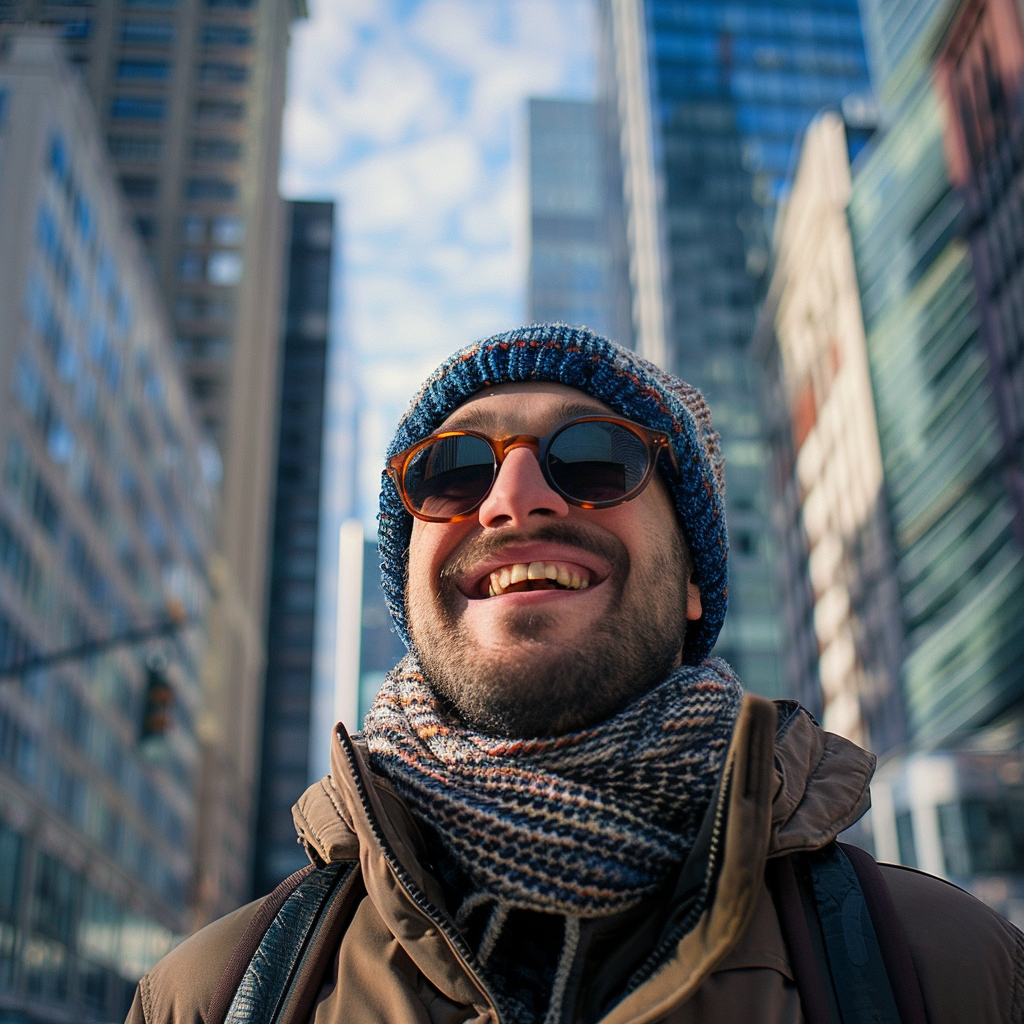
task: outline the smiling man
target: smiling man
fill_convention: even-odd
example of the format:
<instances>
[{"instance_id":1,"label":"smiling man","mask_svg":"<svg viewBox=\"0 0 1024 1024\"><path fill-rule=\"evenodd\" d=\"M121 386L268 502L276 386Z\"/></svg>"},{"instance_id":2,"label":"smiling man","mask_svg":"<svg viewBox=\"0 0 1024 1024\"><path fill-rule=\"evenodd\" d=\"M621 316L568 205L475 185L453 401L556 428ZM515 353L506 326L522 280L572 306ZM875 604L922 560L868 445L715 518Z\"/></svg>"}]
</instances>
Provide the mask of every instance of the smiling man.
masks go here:
<instances>
[{"instance_id":1,"label":"smiling man","mask_svg":"<svg viewBox=\"0 0 1024 1024\"><path fill-rule=\"evenodd\" d=\"M747 696L727 664L710 656L728 603L724 467L707 406L695 389L584 329L545 325L510 332L458 351L431 376L398 427L384 480L379 521L384 590L409 654L383 684L359 737L335 730L331 773L295 805L295 825L312 863L271 895L202 930L141 980L130 1021L546 1024L757 1021L769 1024L940 1024L1024 1021L1024 942L1019 932L967 894L918 872L886 865L834 840L866 811L873 756L822 730L798 705Z\"/></svg>"}]
</instances>

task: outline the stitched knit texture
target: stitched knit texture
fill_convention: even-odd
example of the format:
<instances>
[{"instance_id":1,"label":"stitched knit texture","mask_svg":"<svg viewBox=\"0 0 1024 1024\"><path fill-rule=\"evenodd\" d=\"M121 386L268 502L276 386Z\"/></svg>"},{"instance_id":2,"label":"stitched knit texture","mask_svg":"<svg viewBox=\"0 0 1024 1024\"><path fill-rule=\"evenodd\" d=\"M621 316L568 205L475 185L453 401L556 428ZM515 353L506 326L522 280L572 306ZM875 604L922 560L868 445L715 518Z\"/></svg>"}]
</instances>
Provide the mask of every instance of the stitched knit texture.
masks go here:
<instances>
[{"instance_id":1,"label":"stitched knit texture","mask_svg":"<svg viewBox=\"0 0 1024 1024\"><path fill-rule=\"evenodd\" d=\"M668 434L682 471L680 479L664 474L682 523L701 591L703 617L687 629L683 660L698 665L710 652L721 628L728 602L727 556L728 550L724 503L724 461L707 405L698 390L631 352L583 328L546 324L520 328L468 346L451 356L428 378L399 424L387 454L389 458L432 433L464 401L483 388L506 382L546 381L564 384L588 393L627 418ZM384 473L378 520L383 590L398 633L411 650L406 621L404 590L412 518L404 508L392 479Z\"/></svg>"},{"instance_id":2,"label":"stitched knit texture","mask_svg":"<svg viewBox=\"0 0 1024 1024\"><path fill-rule=\"evenodd\" d=\"M589 729L564 736L529 739L495 738L474 733L441 705L411 654L384 681L365 722L364 737L375 768L388 777L410 808L428 824L470 881L469 899L493 897L502 905L589 917L627 909L658 888L690 850L719 775L742 699L742 686L724 661L712 657L699 666L683 666L612 718Z\"/></svg>"}]
</instances>

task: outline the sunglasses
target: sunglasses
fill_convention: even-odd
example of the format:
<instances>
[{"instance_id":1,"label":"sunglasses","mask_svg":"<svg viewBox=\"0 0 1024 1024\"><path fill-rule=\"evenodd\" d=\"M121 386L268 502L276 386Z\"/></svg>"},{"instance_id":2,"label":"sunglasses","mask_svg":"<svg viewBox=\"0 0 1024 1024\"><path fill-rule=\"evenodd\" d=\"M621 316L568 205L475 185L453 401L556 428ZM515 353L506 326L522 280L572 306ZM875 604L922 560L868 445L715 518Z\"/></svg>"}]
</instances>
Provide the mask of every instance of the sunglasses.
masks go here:
<instances>
[{"instance_id":1,"label":"sunglasses","mask_svg":"<svg viewBox=\"0 0 1024 1024\"><path fill-rule=\"evenodd\" d=\"M391 458L387 467L406 509L416 518L432 523L452 523L471 517L486 499L508 452L517 447L533 448L548 486L570 504L587 509L609 508L637 497L650 482L660 451L666 452L676 477L680 471L667 435L618 417L589 416L568 420L544 437L523 434L495 439L474 431L448 430L431 435Z\"/></svg>"}]
</instances>

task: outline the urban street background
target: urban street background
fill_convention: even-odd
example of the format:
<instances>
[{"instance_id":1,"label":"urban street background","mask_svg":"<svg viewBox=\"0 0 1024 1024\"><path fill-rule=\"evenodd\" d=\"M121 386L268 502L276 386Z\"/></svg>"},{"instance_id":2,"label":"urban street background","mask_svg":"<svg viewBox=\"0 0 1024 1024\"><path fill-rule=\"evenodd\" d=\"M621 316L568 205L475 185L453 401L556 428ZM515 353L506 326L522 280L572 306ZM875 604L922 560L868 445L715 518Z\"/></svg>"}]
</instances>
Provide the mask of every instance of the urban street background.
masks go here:
<instances>
[{"instance_id":1,"label":"urban street background","mask_svg":"<svg viewBox=\"0 0 1024 1024\"><path fill-rule=\"evenodd\" d=\"M803 702L825 725L879 754L870 814L847 835L879 857L946 876L1024 926L1024 0L0 0L0 1022L121 1021L140 975L192 930L268 891L304 863L289 811L304 788L327 772L331 724L357 729L382 679L402 653L380 596L374 528L383 451L400 414L428 370L457 346L526 321L589 325L703 389L726 452L731 607L717 648L753 692Z\"/></svg>"}]
</instances>

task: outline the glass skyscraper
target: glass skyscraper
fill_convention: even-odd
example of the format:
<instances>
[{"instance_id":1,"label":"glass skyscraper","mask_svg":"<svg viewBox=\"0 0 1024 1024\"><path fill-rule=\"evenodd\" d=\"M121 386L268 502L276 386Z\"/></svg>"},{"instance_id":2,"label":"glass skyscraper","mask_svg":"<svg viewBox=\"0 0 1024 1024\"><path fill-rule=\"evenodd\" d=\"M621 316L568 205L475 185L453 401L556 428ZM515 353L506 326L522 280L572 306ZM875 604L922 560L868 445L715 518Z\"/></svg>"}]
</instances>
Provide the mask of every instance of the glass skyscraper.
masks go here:
<instances>
[{"instance_id":1,"label":"glass skyscraper","mask_svg":"<svg viewBox=\"0 0 1024 1024\"><path fill-rule=\"evenodd\" d=\"M331 302L331 276L335 210L333 202L291 201L287 205L290 237L281 388L275 519L271 552L268 634L273 640L268 653L264 708L260 789L255 846L254 895L264 895L308 861L296 840L290 809L307 785L314 645L325 394Z\"/></svg>"},{"instance_id":2,"label":"glass skyscraper","mask_svg":"<svg viewBox=\"0 0 1024 1024\"><path fill-rule=\"evenodd\" d=\"M606 210L606 187L599 105L593 101L532 98L529 102L530 262L528 294L528 319L532 322L560 322L587 326L601 335L626 344L630 339L622 337L617 320L619 294L612 286L614 276Z\"/></svg>"},{"instance_id":3,"label":"glass skyscraper","mask_svg":"<svg viewBox=\"0 0 1024 1024\"><path fill-rule=\"evenodd\" d=\"M749 352L765 271L775 210L792 172L800 136L822 106L842 107L853 122L870 86L856 0L795 0L768 3L661 0L604 0L601 7L603 46L600 62L609 109L617 113L635 343L640 352L698 386L707 395L725 450L731 554L730 611L716 651L731 661L750 688L771 695L784 689L775 545L770 522L768 463L758 373Z\"/></svg>"},{"instance_id":4,"label":"glass skyscraper","mask_svg":"<svg viewBox=\"0 0 1024 1024\"><path fill-rule=\"evenodd\" d=\"M911 740L928 745L966 728L984 725L1024 696L1024 554L1014 537L1014 509L1003 472L1005 457L985 347L979 333L980 318L970 249L960 233L964 198L951 187L943 150L942 113L926 55L908 44L910 56L893 74L901 93L888 81L880 83L881 93L900 96L891 128L855 174L850 214L895 548L907 647L903 683Z\"/></svg>"}]
</instances>

